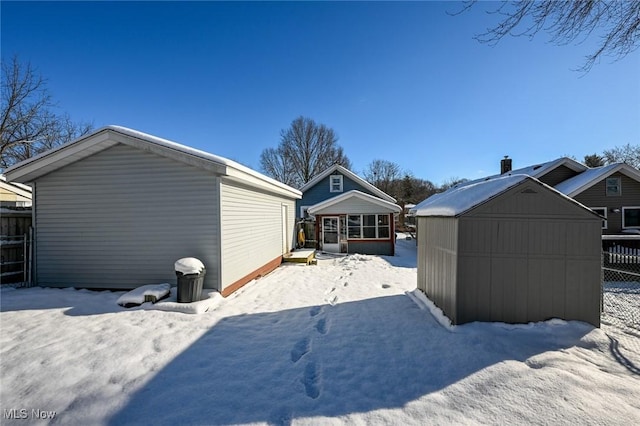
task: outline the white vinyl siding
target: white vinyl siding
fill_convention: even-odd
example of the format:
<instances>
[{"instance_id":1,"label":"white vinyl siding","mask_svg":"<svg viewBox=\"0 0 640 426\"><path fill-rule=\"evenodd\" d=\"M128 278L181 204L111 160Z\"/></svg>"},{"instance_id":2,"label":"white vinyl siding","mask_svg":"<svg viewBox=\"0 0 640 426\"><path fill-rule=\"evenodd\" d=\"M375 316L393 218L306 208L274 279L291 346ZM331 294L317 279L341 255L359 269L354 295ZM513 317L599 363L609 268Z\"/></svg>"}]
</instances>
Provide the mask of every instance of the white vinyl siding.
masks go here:
<instances>
[{"instance_id":1,"label":"white vinyl siding","mask_svg":"<svg viewBox=\"0 0 640 426\"><path fill-rule=\"evenodd\" d=\"M282 255L283 236L282 231L282 204L287 206L287 233L286 237L291 248L295 218L295 200L260 192L223 179L221 183L221 245L222 285L220 291Z\"/></svg>"},{"instance_id":2,"label":"white vinyl siding","mask_svg":"<svg viewBox=\"0 0 640 426\"><path fill-rule=\"evenodd\" d=\"M218 228L217 177L211 173L147 152L124 145L117 145L37 179L36 208L36 228L37 284L45 286L128 289L142 285L166 282L175 284L174 262L181 257L196 257L203 261L207 269L205 287L217 289L218 263L219 255L217 243Z\"/></svg>"}]
</instances>

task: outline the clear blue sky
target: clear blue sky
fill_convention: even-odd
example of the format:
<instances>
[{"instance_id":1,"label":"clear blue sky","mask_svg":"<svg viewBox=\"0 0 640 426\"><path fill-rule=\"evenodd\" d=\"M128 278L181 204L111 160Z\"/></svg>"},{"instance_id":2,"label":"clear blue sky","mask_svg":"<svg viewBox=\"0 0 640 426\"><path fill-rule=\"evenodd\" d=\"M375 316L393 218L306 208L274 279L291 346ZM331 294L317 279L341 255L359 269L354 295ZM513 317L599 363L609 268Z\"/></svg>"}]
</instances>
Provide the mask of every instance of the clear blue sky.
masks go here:
<instances>
[{"instance_id":1,"label":"clear blue sky","mask_svg":"<svg viewBox=\"0 0 640 426\"><path fill-rule=\"evenodd\" d=\"M359 2L249 3L95 2L45 3L4 1L0 4L2 61L17 53L23 61L30 61L48 81L48 86L60 109L77 121L93 121L95 128L115 123L224 156L259 170L259 156L264 148L277 146L282 131L300 114L333 128L358 174L375 158L389 159L417 176L438 184L452 177L474 178L499 172L499 159L508 154L517 168L571 154L577 158L627 143L640 144L640 49L617 63L606 58L586 75L576 71L597 40L557 47L543 33L532 40L511 37L490 48L471 38L499 19L483 12L492 5L484 3L459 17L445 14L459 9L459 2Z\"/></svg>"}]
</instances>

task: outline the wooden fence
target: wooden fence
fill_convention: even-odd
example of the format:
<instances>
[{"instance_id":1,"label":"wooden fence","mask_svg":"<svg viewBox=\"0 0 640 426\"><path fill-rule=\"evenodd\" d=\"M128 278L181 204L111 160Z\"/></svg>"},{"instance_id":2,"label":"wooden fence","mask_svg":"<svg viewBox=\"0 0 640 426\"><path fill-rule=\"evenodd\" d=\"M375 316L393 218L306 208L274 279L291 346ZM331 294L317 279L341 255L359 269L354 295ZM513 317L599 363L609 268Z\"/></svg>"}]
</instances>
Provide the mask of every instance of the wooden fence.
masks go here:
<instances>
[{"instance_id":1,"label":"wooden fence","mask_svg":"<svg viewBox=\"0 0 640 426\"><path fill-rule=\"evenodd\" d=\"M30 240L30 232L32 217L30 208L12 208L2 207L0 211L0 284L14 283L19 282L26 282L30 281L29 265L31 247Z\"/></svg>"}]
</instances>

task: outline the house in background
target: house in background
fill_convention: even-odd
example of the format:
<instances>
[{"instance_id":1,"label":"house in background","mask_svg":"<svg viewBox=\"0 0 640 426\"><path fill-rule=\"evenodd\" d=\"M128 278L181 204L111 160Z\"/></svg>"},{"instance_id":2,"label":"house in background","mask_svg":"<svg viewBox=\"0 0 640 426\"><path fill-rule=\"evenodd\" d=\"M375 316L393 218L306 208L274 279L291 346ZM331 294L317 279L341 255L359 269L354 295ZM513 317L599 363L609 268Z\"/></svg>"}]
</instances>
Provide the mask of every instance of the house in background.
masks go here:
<instances>
[{"instance_id":1,"label":"house in background","mask_svg":"<svg viewBox=\"0 0 640 426\"><path fill-rule=\"evenodd\" d=\"M599 327L601 291L600 217L590 209L534 178L524 175L512 175L489 178L456 187L427 199L414 208L417 219L418 239L418 287L456 324L478 321L495 321L513 323L525 323L556 318L584 321Z\"/></svg>"},{"instance_id":2,"label":"house in background","mask_svg":"<svg viewBox=\"0 0 640 426\"><path fill-rule=\"evenodd\" d=\"M607 235L617 235L626 233L633 234L640 234L640 171L626 164L619 163L596 168L591 168L579 174L556 185L555 188L566 195L585 205L603 217L602 226L602 234Z\"/></svg>"},{"instance_id":3,"label":"house in background","mask_svg":"<svg viewBox=\"0 0 640 426\"><path fill-rule=\"evenodd\" d=\"M32 189L30 186L21 184L16 182L9 182L4 175L0 175L0 207L30 207L32 204Z\"/></svg>"},{"instance_id":4,"label":"house in background","mask_svg":"<svg viewBox=\"0 0 640 426\"><path fill-rule=\"evenodd\" d=\"M401 211L394 198L385 193L347 169L339 165L334 165L317 176L301 188L302 198L296 202L299 217L303 220L315 217L315 238L318 248L327 252L393 255L395 251L395 215Z\"/></svg>"},{"instance_id":5,"label":"house in background","mask_svg":"<svg viewBox=\"0 0 640 426\"><path fill-rule=\"evenodd\" d=\"M603 235L617 235L627 233L640 233L640 171L626 164L620 163L594 168L590 168L569 158L561 158L552 161L515 170L511 170L511 160L506 158L501 161L501 175L528 175L536 178L566 195L578 201L603 216L602 231Z\"/></svg>"},{"instance_id":6,"label":"house in background","mask_svg":"<svg viewBox=\"0 0 640 426\"><path fill-rule=\"evenodd\" d=\"M230 160L143 133L117 126L108 126L86 136L16 165L6 171L7 179L33 185L33 225L35 229L34 282L40 286L126 289L162 282L175 283L174 261L184 257L197 257L206 267L204 287L218 290L224 297L256 277L277 267L292 246L295 215L295 201L302 197L299 191Z\"/></svg>"}]
</instances>

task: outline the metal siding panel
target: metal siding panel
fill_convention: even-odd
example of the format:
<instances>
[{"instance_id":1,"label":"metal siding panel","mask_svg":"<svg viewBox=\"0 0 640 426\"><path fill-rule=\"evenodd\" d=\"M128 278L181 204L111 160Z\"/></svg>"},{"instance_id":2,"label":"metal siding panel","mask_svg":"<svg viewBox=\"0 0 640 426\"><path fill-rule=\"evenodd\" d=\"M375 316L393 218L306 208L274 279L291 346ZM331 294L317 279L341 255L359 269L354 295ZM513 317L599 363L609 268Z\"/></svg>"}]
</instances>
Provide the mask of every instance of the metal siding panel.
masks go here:
<instances>
[{"instance_id":1,"label":"metal siding panel","mask_svg":"<svg viewBox=\"0 0 640 426\"><path fill-rule=\"evenodd\" d=\"M231 182L226 182L222 179L221 188L221 247L222 283L221 290L282 255L282 204L286 204L288 211L288 238L291 248L293 243L293 232L295 225L295 200L256 191L251 188L243 187Z\"/></svg>"},{"instance_id":2,"label":"metal siding panel","mask_svg":"<svg viewBox=\"0 0 640 426\"><path fill-rule=\"evenodd\" d=\"M429 298L456 324L457 264L457 218L418 217L418 229L420 233L418 239L418 254L419 258L418 269L419 280L424 280L424 290Z\"/></svg>"},{"instance_id":3,"label":"metal siding panel","mask_svg":"<svg viewBox=\"0 0 640 426\"><path fill-rule=\"evenodd\" d=\"M218 251L216 242L217 226L217 178L211 174L162 157L122 145L117 145L44 176L37 181L37 284L47 286L102 288L133 288L141 285L162 282L175 283L174 261L182 257L193 256L202 260L206 267L205 287L217 288Z\"/></svg>"}]
</instances>

